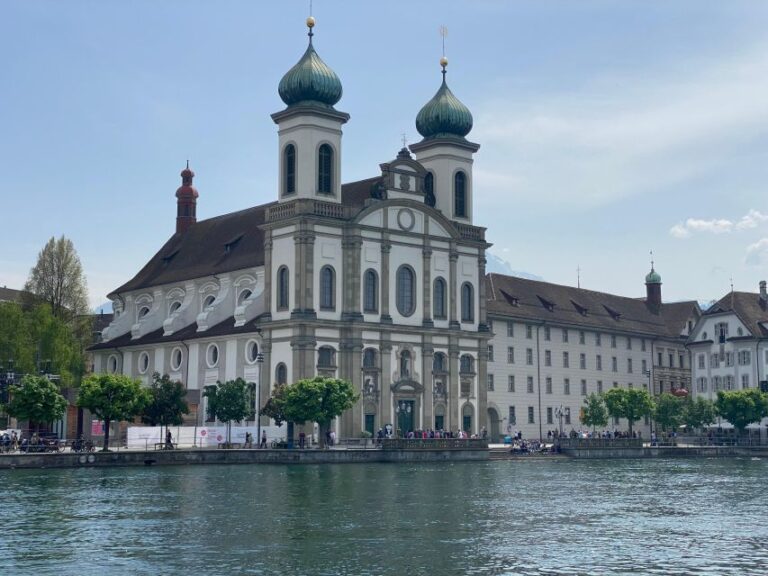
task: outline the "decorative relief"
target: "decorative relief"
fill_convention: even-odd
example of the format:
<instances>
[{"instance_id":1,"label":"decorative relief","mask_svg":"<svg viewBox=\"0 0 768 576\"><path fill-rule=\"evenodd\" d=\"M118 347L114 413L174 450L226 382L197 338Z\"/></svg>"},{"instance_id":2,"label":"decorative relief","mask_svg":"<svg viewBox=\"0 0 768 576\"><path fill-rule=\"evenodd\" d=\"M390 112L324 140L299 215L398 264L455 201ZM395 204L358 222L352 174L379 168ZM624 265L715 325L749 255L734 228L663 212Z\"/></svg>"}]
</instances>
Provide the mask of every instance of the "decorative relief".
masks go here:
<instances>
[{"instance_id":1,"label":"decorative relief","mask_svg":"<svg viewBox=\"0 0 768 576\"><path fill-rule=\"evenodd\" d=\"M412 230L415 224L415 215L410 209L404 208L398 211L397 220L399 227L403 230L408 231Z\"/></svg>"}]
</instances>

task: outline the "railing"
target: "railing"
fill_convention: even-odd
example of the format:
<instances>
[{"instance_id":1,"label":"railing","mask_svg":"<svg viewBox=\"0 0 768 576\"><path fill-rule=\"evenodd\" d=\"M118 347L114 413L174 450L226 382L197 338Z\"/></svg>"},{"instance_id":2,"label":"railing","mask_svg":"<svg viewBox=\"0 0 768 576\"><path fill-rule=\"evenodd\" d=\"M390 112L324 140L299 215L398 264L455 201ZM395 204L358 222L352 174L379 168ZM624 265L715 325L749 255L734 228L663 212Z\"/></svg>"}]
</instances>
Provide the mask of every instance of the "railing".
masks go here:
<instances>
[{"instance_id":1,"label":"railing","mask_svg":"<svg viewBox=\"0 0 768 576\"><path fill-rule=\"evenodd\" d=\"M289 203L279 204L268 209L267 217L267 221L273 221L291 217L294 216L296 203L294 201Z\"/></svg>"},{"instance_id":2,"label":"railing","mask_svg":"<svg viewBox=\"0 0 768 576\"><path fill-rule=\"evenodd\" d=\"M477 227L471 225L454 222L454 225L460 234L463 239L471 240L476 241L484 241L485 239L484 235L485 229L481 227Z\"/></svg>"},{"instance_id":3,"label":"railing","mask_svg":"<svg viewBox=\"0 0 768 576\"><path fill-rule=\"evenodd\" d=\"M643 448L643 438L575 438L561 438L555 442L559 442L560 447L564 449L601 449L624 448Z\"/></svg>"},{"instance_id":4,"label":"railing","mask_svg":"<svg viewBox=\"0 0 768 576\"><path fill-rule=\"evenodd\" d=\"M312 213L319 216L337 218L344 218L344 206L340 204L318 201L314 201Z\"/></svg>"},{"instance_id":5,"label":"railing","mask_svg":"<svg viewBox=\"0 0 768 576\"><path fill-rule=\"evenodd\" d=\"M266 219L268 222L272 222L300 215L314 215L324 217L341 219L346 217L346 210L343 204L328 202L320 200L302 199L297 199L290 202L275 205L268 208Z\"/></svg>"},{"instance_id":6,"label":"railing","mask_svg":"<svg viewBox=\"0 0 768 576\"><path fill-rule=\"evenodd\" d=\"M381 439L381 445L384 450L400 450L404 449L415 450L460 449L465 450L484 450L488 448L488 440L480 438L463 439L457 438L412 439L400 438L394 438L392 439Z\"/></svg>"}]
</instances>

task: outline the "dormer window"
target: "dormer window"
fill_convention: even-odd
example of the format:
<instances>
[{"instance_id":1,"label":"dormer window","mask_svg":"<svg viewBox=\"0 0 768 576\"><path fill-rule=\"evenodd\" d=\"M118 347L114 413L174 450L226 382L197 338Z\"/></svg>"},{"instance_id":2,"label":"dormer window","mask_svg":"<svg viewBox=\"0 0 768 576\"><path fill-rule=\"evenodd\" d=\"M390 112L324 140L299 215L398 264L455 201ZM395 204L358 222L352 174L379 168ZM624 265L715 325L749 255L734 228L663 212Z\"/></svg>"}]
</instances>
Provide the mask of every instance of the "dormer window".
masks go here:
<instances>
[{"instance_id":1,"label":"dormer window","mask_svg":"<svg viewBox=\"0 0 768 576\"><path fill-rule=\"evenodd\" d=\"M210 307L214 304L216 297L213 295L209 295L204 299L203 304L203 309L209 308Z\"/></svg>"},{"instance_id":2,"label":"dormer window","mask_svg":"<svg viewBox=\"0 0 768 576\"><path fill-rule=\"evenodd\" d=\"M571 301L571 302L580 315L581 314L583 316L587 316L588 312L587 308L572 300Z\"/></svg>"},{"instance_id":3,"label":"dormer window","mask_svg":"<svg viewBox=\"0 0 768 576\"><path fill-rule=\"evenodd\" d=\"M145 317L150 311L150 307L148 306L142 306L138 311L138 318L141 319Z\"/></svg>"},{"instance_id":4,"label":"dormer window","mask_svg":"<svg viewBox=\"0 0 768 576\"><path fill-rule=\"evenodd\" d=\"M238 300L238 305L243 305L244 302L251 296L252 292L248 289L244 289L239 295Z\"/></svg>"},{"instance_id":5,"label":"dormer window","mask_svg":"<svg viewBox=\"0 0 768 576\"><path fill-rule=\"evenodd\" d=\"M613 319L617 321L621 319L621 313L617 311L613 310L613 309L606 305L603 305L604 308Z\"/></svg>"},{"instance_id":6,"label":"dormer window","mask_svg":"<svg viewBox=\"0 0 768 576\"><path fill-rule=\"evenodd\" d=\"M550 312L554 311L555 306L554 302L548 300L540 296L538 296L538 298L545 309L546 309Z\"/></svg>"},{"instance_id":7,"label":"dormer window","mask_svg":"<svg viewBox=\"0 0 768 576\"><path fill-rule=\"evenodd\" d=\"M243 234L241 234L236 237L232 239L225 243L224 248L225 254L231 253L243 237Z\"/></svg>"},{"instance_id":8,"label":"dormer window","mask_svg":"<svg viewBox=\"0 0 768 576\"><path fill-rule=\"evenodd\" d=\"M172 302L169 308L169 315L173 314L179 310L182 304L180 301L176 301Z\"/></svg>"}]
</instances>

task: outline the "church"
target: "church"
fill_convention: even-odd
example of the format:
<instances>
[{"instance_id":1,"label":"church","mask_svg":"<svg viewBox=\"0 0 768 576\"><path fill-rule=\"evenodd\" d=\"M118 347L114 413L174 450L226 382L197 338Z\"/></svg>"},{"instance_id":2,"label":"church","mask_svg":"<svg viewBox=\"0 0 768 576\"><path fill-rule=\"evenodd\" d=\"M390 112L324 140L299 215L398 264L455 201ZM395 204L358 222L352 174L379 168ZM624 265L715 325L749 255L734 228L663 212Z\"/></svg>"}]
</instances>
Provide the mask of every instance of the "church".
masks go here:
<instances>
[{"instance_id":1,"label":"church","mask_svg":"<svg viewBox=\"0 0 768 576\"><path fill-rule=\"evenodd\" d=\"M416 115L416 127L423 140L400 150L394 158L380 164L378 174L366 180L342 184L342 128L351 117L335 107L343 95L341 80L316 52L313 43L315 19L307 18L309 40L305 53L279 82L278 93L286 107L272 115L278 134L279 178L273 202L197 222L198 194L189 165L181 172L175 233L134 277L110 293L115 319L102 333L103 341L92 348L95 372L122 373L149 382L154 371L185 383L194 423L211 422L202 392L209 385L240 377L257 385L259 406L263 406L275 385L321 375L346 379L353 384L361 399L333 424L339 437L355 437L390 424L399 430L441 429L479 434L487 424L487 354L490 336L486 315L485 229L473 224L473 157L480 147L466 138L474 125L471 113L453 94L446 81L447 59L441 58L442 80L435 94Z\"/></svg>"}]
</instances>

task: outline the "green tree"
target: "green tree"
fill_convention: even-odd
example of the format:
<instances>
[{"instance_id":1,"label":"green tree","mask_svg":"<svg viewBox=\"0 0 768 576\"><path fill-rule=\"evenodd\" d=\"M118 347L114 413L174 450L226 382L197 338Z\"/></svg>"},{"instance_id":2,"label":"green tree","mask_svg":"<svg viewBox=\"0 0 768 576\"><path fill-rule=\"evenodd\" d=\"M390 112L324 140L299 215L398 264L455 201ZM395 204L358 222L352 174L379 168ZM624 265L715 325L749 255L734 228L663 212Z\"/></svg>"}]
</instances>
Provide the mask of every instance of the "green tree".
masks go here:
<instances>
[{"instance_id":1,"label":"green tree","mask_svg":"<svg viewBox=\"0 0 768 576\"><path fill-rule=\"evenodd\" d=\"M317 422L319 426L320 445L324 446L325 434L329 427L332 420L353 406L360 397L354 391L352 384L344 380L318 376L313 378L301 380L287 386L279 393L280 397L279 404L286 421L298 424L306 422ZM272 398L275 398L274 392Z\"/></svg>"},{"instance_id":2,"label":"green tree","mask_svg":"<svg viewBox=\"0 0 768 576\"><path fill-rule=\"evenodd\" d=\"M669 393L662 393L656 400L653 412L653 419L660 426L662 430L674 430L678 428L682 422L683 410L683 400L680 398Z\"/></svg>"},{"instance_id":3,"label":"green tree","mask_svg":"<svg viewBox=\"0 0 768 576\"><path fill-rule=\"evenodd\" d=\"M268 417L275 421L276 426L281 426L286 420L285 410L286 392L286 384L277 384L273 390L272 394L263 407L260 412L260 415Z\"/></svg>"},{"instance_id":4,"label":"green tree","mask_svg":"<svg viewBox=\"0 0 768 576\"><path fill-rule=\"evenodd\" d=\"M19 385L11 386L11 398L6 408L7 414L20 420L25 420L38 425L38 430L41 423L50 423L61 419L68 405L67 401L61 394L57 385L45 377L28 375L24 377Z\"/></svg>"},{"instance_id":5,"label":"green tree","mask_svg":"<svg viewBox=\"0 0 768 576\"><path fill-rule=\"evenodd\" d=\"M142 421L150 425L161 427L161 439L163 426L178 425L182 424L184 415L190 412L188 404L185 399L186 389L180 381L172 381L167 374L161 377L159 373L155 372L152 377L152 383L148 389L149 399L142 413Z\"/></svg>"},{"instance_id":6,"label":"green tree","mask_svg":"<svg viewBox=\"0 0 768 576\"><path fill-rule=\"evenodd\" d=\"M37 358L37 367L39 371L60 376L62 386L72 386L78 383L84 372L84 357L81 346L71 329L71 325L53 315L48 304L39 304L27 312L30 334L35 346L35 354Z\"/></svg>"},{"instance_id":7,"label":"green tree","mask_svg":"<svg viewBox=\"0 0 768 576\"><path fill-rule=\"evenodd\" d=\"M608 412L601 396L592 392L584 401L584 405L581 409L580 414L580 422L586 426L591 426L594 431L597 426L603 427L607 425L608 421Z\"/></svg>"},{"instance_id":8,"label":"green tree","mask_svg":"<svg viewBox=\"0 0 768 576\"><path fill-rule=\"evenodd\" d=\"M52 314L59 319L70 320L88 312L88 295L86 282L81 263L72 241L62 235L59 239L51 238L38 255L37 263L31 270L24 288L26 292L34 296L36 301L43 301L49 304Z\"/></svg>"},{"instance_id":9,"label":"green tree","mask_svg":"<svg viewBox=\"0 0 768 576\"><path fill-rule=\"evenodd\" d=\"M21 305L15 302L0 302L0 371L8 370L23 373L35 372L35 347L30 330L30 323Z\"/></svg>"},{"instance_id":10,"label":"green tree","mask_svg":"<svg viewBox=\"0 0 768 576\"><path fill-rule=\"evenodd\" d=\"M717 413L731 423L741 434L748 424L758 422L768 415L768 396L755 387L743 390L729 391L719 391L715 403Z\"/></svg>"},{"instance_id":11,"label":"green tree","mask_svg":"<svg viewBox=\"0 0 768 576\"><path fill-rule=\"evenodd\" d=\"M603 394L603 399L610 416L627 419L629 427L629 433L632 433L634 422L647 415L651 414L654 404L652 399L646 390L631 388L626 389L620 388L612 388Z\"/></svg>"},{"instance_id":12,"label":"green tree","mask_svg":"<svg viewBox=\"0 0 768 576\"><path fill-rule=\"evenodd\" d=\"M141 414L145 406L149 401L149 391L141 386L141 381L119 374L95 374L86 378L81 385L78 398L78 406L88 410L99 419L104 421L105 430L103 450L108 452L109 446L110 425L113 421L118 422L132 419Z\"/></svg>"},{"instance_id":13,"label":"green tree","mask_svg":"<svg viewBox=\"0 0 768 576\"><path fill-rule=\"evenodd\" d=\"M717 415L714 403L710 400L699 397L693 400L689 397L683 403L683 407L681 421L690 430L695 430L714 423Z\"/></svg>"},{"instance_id":14,"label":"green tree","mask_svg":"<svg viewBox=\"0 0 768 576\"><path fill-rule=\"evenodd\" d=\"M222 383L218 381L215 386L207 386L203 394L208 400L208 407L209 413L220 421L226 423L227 430L226 439L228 446L231 442L231 425L232 421L240 422L253 413L253 402L250 387L246 381L240 378Z\"/></svg>"}]
</instances>

